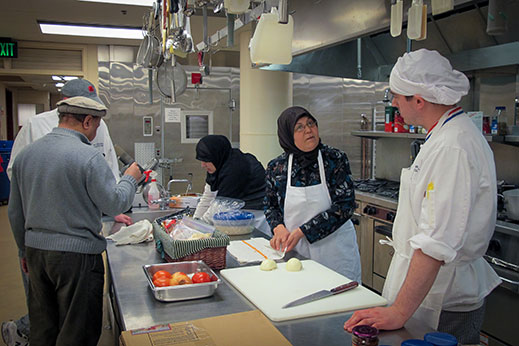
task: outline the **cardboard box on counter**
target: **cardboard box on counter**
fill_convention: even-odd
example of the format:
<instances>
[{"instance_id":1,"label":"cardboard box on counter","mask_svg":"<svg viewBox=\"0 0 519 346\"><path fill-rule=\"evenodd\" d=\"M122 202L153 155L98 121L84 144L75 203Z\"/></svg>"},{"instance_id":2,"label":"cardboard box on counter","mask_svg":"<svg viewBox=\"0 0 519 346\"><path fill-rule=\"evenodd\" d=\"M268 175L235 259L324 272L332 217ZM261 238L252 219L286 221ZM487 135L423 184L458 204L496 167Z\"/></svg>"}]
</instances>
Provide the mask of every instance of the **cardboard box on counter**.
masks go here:
<instances>
[{"instance_id":1,"label":"cardboard box on counter","mask_svg":"<svg viewBox=\"0 0 519 346\"><path fill-rule=\"evenodd\" d=\"M217 346L239 345L244 346L268 345L283 346L291 344L272 324L259 310L245 312L170 324L161 325L140 329L122 332L120 338L120 346L161 346L165 345L186 346L212 345Z\"/></svg>"}]
</instances>

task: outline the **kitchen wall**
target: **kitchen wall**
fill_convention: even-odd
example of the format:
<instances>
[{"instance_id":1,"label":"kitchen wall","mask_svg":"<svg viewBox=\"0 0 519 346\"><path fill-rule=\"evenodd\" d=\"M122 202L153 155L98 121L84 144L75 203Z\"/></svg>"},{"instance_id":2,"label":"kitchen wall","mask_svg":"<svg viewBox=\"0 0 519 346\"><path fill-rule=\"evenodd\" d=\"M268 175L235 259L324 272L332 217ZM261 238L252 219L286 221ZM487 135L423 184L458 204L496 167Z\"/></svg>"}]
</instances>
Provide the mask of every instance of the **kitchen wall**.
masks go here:
<instances>
[{"instance_id":1,"label":"kitchen wall","mask_svg":"<svg viewBox=\"0 0 519 346\"><path fill-rule=\"evenodd\" d=\"M170 165L171 173L167 167L162 170L164 184L171 174L174 178L182 178L193 172L193 189L200 192L204 184L205 174L195 156L195 144L181 144L180 139L180 123L165 123L164 129L160 128L164 107L178 107L184 110L214 110L214 134L225 134L237 148L239 144L239 68L213 67L209 76L205 76L201 88L197 91L190 82L191 72L198 72L198 66L184 66L188 80L188 89L179 97L174 105L164 104L155 83L153 89L153 104L149 104L148 75L146 70L134 64L135 50L118 50L110 46L110 53L105 55L100 47L99 61L99 92L102 99L110 107L106 121L111 130L112 140L134 156L134 143L154 143L157 150L161 148L161 131L165 131L164 157L176 161ZM347 153L354 178L369 178L371 140L352 136L350 132L360 130L362 114L366 114L370 129L373 110L377 115L378 129L382 129L384 117L382 99L388 83L294 73L293 78L293 104L305 107L318 119L320 134L324 143L339 148ZM472 91L459 103L467 110L482 110L487 114L491 113L496 105L507 105L510 125L513 117L513 101L517 88L517 76L510 69L495 73L488 71L471 73ZM380 139L375 142L375 177L399 181L400 169L410 165L410 139ZM490 143L495 155L498 178L519 185L519 148L505 144ZM143 116L153 116L154 127L159 127L159 132L154 131L153 137L144 137L142 133ZM173 193L181 192L185 186L178 184L172 188ZM229 107L229 99L235 99L236 109L232 112Z\"/></svg>"},{"instance_id":2,"label":"kitchen wall","mask_svg":"<svg viewBox=\"0 0 519 346\"><path fill-rule=\"evenodd\" d=\"M105 120L109 127L113 143L120 146L131 155L135 156L134 143L149 143L159 150L158 157L172 160L169 165L164 165L159 171L164 186L171 176L175 178L186 178L188 173L193 173L193 190L199 192L203 190L206 173L200 166L200 162L195 159L195 144L182 144L180 123L166 123L161 127L161 118L165 107L181 108L183 110L206 110L213 111L214 119L214 134L226 135L236 146L239 141L239 69L226 67L212 67L209 76L204 76L202 85L196 90L191 83L191 72L198 72L198 66L185 66L188 82L186 91L177 97L176 103L166 104L160 96L156 83L152 86L153 104L149 102L148 70L134 64L136 52L125 47L101 47L99 52L99 95L109 109ZM153 134L150 138L143 136L143 116L153 116ZM185 192L186 184L172 184L172 193ZM229 102L232 98L236 101L236 108L233 112L229 107ZM162 132L164 132L164 153L160 152L162 140Z\"/></svg>"},{"instance_id":3,"label":"kitchen wall","mask_svg":"<svg viewBox=\"0 0 519 346\"><path fill-rule=\"evenodd\" d=\"M294 73L294 104L306 107L319 121L319 129L323 142L346 152L350 160L351 169L355 178L361 178L362 138L351 136L350 132L360 130L360 113L366 113L370 122L373 108L377 111L377 122L383 122L383 105L379 104L383 97L384 91L388 84L384 83L334 77L328 77ZM512 125L514 109L513 107L515 95L519 95L518 84L514 68L472 72L471 77L473 86L469 94L460 101L460 105L467 111L480 110L487 114L491 114L496 106L506 105L508 113L508 123ZM411 165L410 148L412 140L406 139L383 138L376 141L375 166L375 178L399 181L401 168ZM489 143L494 153L496 164L497 178L515 184L519 184L519 147L500 143ZM377 128L382 129L381 123Z\"/></svg>"},{"instance_id":4,"label":"kitchen wall","mask_svg":"<svg viewBox=\"0 0 519 346\"><path fill-rule=\"evenodd\" d=\"M360 130L361 114L365 114L371 123L373 111L375 109L378 121L383 121L384 107L381 101L384 95L384 90L388 87L388 83L333 77L319 76L293 73L293 104L305 107L315 116L319 123L319 132L323 143L343 150L348 156L352 173L355 178L361 178L362 174L361 158L363 153L367 153L369 159L369 141L351 135L351 132ZM364 144L364 150L361 149Z\"/></svg>"}]
</instances>

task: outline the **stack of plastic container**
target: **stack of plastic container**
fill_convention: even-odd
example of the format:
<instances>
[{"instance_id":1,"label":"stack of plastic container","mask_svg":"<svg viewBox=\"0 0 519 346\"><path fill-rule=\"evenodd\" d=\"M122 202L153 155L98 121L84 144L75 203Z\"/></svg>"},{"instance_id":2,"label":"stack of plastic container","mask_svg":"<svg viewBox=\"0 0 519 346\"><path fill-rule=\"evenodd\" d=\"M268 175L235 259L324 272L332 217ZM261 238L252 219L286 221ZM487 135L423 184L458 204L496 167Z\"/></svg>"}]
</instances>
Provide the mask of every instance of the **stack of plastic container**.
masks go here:
<instances>
[{"instance_id":1,"label":"stack of plastic container","mask_svg":"<svg viewBox=\"0 0 519 346\"><path fill-rule=\"evenodd\" d=\"M13 143L13 141L3 140L5 141L0 141L0 154L1 160L0 183L0 202L3 204L7 204L9 198L10 186L10 182L6 172L8 164L10 159Z\"/></svg>"}]
</instances>

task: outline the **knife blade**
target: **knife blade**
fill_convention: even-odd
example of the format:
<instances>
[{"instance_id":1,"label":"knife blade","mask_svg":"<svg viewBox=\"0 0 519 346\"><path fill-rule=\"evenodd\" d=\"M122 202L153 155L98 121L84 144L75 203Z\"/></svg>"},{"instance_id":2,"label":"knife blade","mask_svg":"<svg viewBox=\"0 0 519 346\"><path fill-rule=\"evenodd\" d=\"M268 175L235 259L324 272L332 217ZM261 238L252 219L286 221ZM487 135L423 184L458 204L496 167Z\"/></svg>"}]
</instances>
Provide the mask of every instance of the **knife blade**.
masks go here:
<instances>
[{"instance_id":1,"label":"knife blade","mask_svg":"<svg viewBox=\"0 0 519 346\"><path fill-rule=\"evenodd\" d=\"M313 301L344 292L356 288L359 282L353 281L350 283L338 286L329 290L322 290L295 300L287 304L282 307L283 309L300 305Z\"/></svg>"}]
</instances>

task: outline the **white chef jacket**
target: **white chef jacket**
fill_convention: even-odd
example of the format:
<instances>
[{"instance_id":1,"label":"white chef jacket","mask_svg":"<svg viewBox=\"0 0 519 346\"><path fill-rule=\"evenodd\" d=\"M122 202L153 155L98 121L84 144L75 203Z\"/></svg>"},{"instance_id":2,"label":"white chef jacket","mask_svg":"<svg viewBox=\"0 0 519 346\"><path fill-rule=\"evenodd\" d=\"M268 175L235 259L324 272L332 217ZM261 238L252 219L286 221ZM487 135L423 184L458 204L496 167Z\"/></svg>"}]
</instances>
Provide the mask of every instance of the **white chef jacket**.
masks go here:
<instances>
[{"instance_id":1,"label":"white chef jacket","mask_svg":"<svg viewBox=\"0 0 519 346\"><path fill-rule=\"evenodd\" d=\"M12 167L15 157L20 153L23 148L52 131L52 129L58 126L59 117L57 109L52 110L32 116L28 121L27 124L22 127L17 135L12 148L10 159L7 169L8 177L11 179ZM101 120L96 136L91 142L92 145L102 152L117 181L120 179L118 162L114 147L106 124L103 120Z\"/></svg>"},{"instance_id":2,"label":"white chef jacket","mask_svg":"<svg viewBox=\"0 0 519 346\"><path fill-rule=\"evenodd\" d=\"M486 250L495 228L497 192L495 166L493 154L486 140L464 112L449 120L451 110L443 115L432 130L411 167L403 169L403 174L408 182L406 186L409 203L401 203L409 207L400 209L400 201L393 229L393 241L397 256L393 257L384 288L383 294L392 304L405 279L414 249L421 249L426 255L446 263L441 267L433 286L420 308L427 306L438 313L438 309L450 311L471 311L481 306L483 300L501 281L492 268L482 257ZM437 315L430 324L433 328L437 319Z\"/></svg>"}]
</instances>

